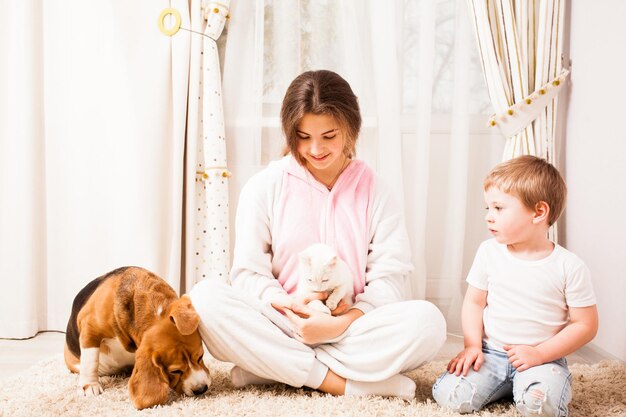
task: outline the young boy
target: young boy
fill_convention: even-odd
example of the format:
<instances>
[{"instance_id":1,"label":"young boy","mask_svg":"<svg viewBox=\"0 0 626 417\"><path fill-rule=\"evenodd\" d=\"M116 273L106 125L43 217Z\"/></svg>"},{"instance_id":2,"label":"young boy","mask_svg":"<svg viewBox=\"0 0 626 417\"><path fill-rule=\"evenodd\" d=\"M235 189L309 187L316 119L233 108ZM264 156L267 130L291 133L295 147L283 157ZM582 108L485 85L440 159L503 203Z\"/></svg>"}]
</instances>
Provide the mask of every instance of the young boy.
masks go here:
<instances>
[{"instance_id":1,"label":"young boy","mask_svg":"<svg viewBox=\"0 0 626 417\"><path fill-rule=\"evenodd\" d=\"M476 412L493 401L512 396L518 411L525 416L567 416L571 393L571 378L565 357L593 339L597 331L598 321L595 298L588 268L577 256L547 239L548 229L559 217L565 205L566 185L557 170L545 160L531 156L523 156L497 165L484 180L484 193L487 206L486 224L494 238L483 242L479 248L467 279L469 284L462 308L462 321L465 349L449 362L447 370L433 385L433 396L437 402L460 413Z\"/></svg>"}]
</instances>

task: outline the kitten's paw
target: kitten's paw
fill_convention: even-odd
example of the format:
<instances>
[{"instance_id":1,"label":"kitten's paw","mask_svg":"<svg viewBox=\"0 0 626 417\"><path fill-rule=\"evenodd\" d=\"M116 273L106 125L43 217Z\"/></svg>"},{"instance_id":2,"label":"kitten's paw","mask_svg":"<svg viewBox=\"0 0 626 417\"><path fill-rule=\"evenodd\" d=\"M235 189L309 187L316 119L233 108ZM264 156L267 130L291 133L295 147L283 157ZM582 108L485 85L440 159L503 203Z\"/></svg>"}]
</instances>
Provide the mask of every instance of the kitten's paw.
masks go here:
<instances>
[{"instance_id":1,"label":"kitten's paw","mask_svg":"<svg viewBox=\"0 0 626 417\"><path fill-rule=\"evenodd\" d=\"M331 311L335 310L337 308L338 302L330 301L327 300L326 303L326 307Z\"/></svg>"},{"instance_id":2,"label":"kitten's paw","mask_svg":"<svg viewBox=\"0 0 626 417\"><path fill-rule=\"evenodd\" d=\"M313 309L327 314L331 314L331 309L321 301L319 300L314 300L310 302L309 301L308 306Z\"/></svg>"}]
</instances>

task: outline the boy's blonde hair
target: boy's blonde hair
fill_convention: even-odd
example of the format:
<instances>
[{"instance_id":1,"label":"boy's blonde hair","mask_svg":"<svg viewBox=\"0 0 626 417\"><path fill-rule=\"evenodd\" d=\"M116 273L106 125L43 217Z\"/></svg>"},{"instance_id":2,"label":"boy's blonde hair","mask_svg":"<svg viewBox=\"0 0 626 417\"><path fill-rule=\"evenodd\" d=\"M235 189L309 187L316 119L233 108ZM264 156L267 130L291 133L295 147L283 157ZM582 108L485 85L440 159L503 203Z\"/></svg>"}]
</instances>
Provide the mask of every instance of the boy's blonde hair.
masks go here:
<instances>
[{"instance_id":1,"label":"boy's blonde hair","mask_svg":"<svg viewBox=\"0 0 626 417\"><path fill-rule=\"evenodd\" d=\"M514 195L521 200L524 205L531 210L535 209L537 203L543 201L547 203L550 208L548 224L552 225L560 216L565 206L567 190L564 180L556 168L544 159L528 155L524 155L502 163L494 167L484 180L483 188L485 192L492 187L496 187L505 193Z\"/></svg>"}]
</instances>

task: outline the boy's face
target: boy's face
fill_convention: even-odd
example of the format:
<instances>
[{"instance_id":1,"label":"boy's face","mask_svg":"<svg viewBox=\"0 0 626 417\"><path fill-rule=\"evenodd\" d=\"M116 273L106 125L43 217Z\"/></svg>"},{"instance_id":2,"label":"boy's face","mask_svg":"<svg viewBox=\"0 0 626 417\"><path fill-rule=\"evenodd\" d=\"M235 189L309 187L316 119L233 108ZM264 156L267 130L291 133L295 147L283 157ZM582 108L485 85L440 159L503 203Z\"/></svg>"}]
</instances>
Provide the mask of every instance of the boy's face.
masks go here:
<instances>
[{"instance_id":1,"label":"boy's face","mask_svg":"<svg viewBox=\"0 0 626 417\"><path fill-rule=\"evenodd\" d=\"M487 227L498 243L512 245L524 242L529 240L534 230L533 225L533 220L535 213L524 205L519 198L511 194L507 194L496 187L491 187L484 193L487 211L485 219L487 222Z\"/></svg>"}]
</instances>

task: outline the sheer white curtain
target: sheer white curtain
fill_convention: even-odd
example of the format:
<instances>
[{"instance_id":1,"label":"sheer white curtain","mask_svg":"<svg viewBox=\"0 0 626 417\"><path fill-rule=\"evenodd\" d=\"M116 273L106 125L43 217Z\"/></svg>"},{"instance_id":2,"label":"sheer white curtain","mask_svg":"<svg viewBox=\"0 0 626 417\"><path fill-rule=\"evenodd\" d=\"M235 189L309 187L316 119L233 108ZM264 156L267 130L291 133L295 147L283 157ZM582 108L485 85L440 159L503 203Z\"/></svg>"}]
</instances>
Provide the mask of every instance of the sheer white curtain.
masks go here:
<instances>
[{"instance_id":1,"label":"sheer white curtain","mask_svg":"<svg viewBox=\"0 0 626 417\"><path fill-rule=\"evenodd\" d=\"M502 145L471 116L486 111L480 100L484 88L475 82L476 61L465 41L459 0L400 0L384 4L354 0L233 0L227 37L218 38L222 60L224 112L228 168L209 156L203 129L208 128L221 137L216 119L209 122L207 97L194 101L208 69L216 64L201 63L203 36L184 30L169 38L157 30L157 17L168 6L180 11L183 28L204 32L207 28L198 1L168 0L130 2L116 0L98 5L72 0L59 4L39 0L11 1L0 18L2 52L0 114L0 315L14 319L1 321L0 337L27 337L42 329L64 330L74 294L91 279L116 267L131 264L147 267L164 276L175 289L187 289L203 276L198 263L198 238L197 203L208 204L210 200L196 174L211 168L229 175L229 210L233 215L241 186L255 172L279 156L283 144L277 113L287 84L303 70L326 68L339 72L351 83L360 100L365 122L358 144L358 154L393 185L399 201L403 201L416 269L411 286L412 297L432 299L448 314L449 325L456 319L463 279L478 244L483 238L481 179L502 153Z\"/></svg>"},{"instance_id":2,"label":"sheer white curtain","mask_svg":"<svg viewBox=\"0 0 626 417\"><path fill-rule=\"evenodd\" d=\"M385 3L357 0L332 1L308 0L232 0L231 16L223 49L223 85L229 168L232 172L230 195L231 219L235 210L239 191L248 178L272 160L279 158L283 144L278 115L281 101L288 84L301 72L314 69L332 69L348 80L358 96L364 118L364 123L356 154L369 164L392 185L398 198L404 205L416 269L410 289L413 297L432 299L447 314L450 327L456 330L465 276L479 242L487 237L483 229L482 178L502 153L502 142L484 126L482 113L490 110L471 36L465 1L401 0Z\"/></svg>"},{"instance_id":3,"label":"sheer white curtain","mask_svg":"<svg viewBox=\"0 0 626 417\"><path fill-rule=\"evenodd\" d=\"M181 245L184 144L189 71L189 32L181 32L170 39L157 30L157 16L166 7L174 7L181 11L183 26L189 27L189 4L184 0L131 2L116 0L95 4L78 0L60 2L8 1L0 15L0 47L3 61L0 69L0 267L0 337L22 338L32 336L39 330L65 330L74 295L90 280L121 265L139 265L154 270L178 289L181 266Z\"/></svg>"},{"instance_id":4,"label":"sheer white curtain","mask_svg":"<svg viewBox=\"0 0 626 417\"><path fill-rule=\"evenodd\" d=\"M40 290L46 283L46 251L45 182L46 178L44 144L41 138L44 130L43 109L43 50L40 40L43 36L41 3L34 1L26 1L19 6L12 2L0 17L0 49L4 55L0 71L0 170L0 315L4 318L0 323L0 337L29 337L39 329L39 321L44 313L40 307L46 304L45 292ZM7 65L12 61L18 61L20 65ZM27 26L23 23L28 21L33 24Z\"/></svg>"},{"instance_id":5,"label":"sheer white curtain","mask_svg":"<svg viewBox=\"0 0 626 417\"><path fill-rule=\"evenodd\" d=\"M246 179L261 168L261 143L263 124L263 75L264 7L263 0L240 1L234 0L230 6L230 18L228 28L228 40L224 47L223 74L223 98L228 164L233 175L230 179L230 207L231 219L234 219L239 192Z\"/></svg>"}]
</instances>

